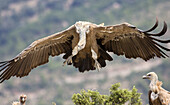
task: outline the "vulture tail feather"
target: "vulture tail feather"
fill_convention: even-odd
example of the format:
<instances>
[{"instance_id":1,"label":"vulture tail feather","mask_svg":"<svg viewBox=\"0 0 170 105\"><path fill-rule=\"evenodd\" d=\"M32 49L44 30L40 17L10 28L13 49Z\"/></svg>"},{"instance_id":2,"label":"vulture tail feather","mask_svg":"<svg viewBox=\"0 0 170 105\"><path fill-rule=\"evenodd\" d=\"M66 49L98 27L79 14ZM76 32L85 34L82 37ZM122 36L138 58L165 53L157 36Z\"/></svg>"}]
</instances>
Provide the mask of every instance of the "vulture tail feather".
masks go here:
<instances>
[{"instance_id":1,"label":"vulture tail feather","mask_svg":"<svg viewBox=\"0 0 170 105\"><path fill-rule=\"evenodd\" d=\"M101 56L106 60L112 61L113 59L110 55L101 48L100 47L101 46L97 46L99 47L100 57Z\"/></svg>"},{"instance_id":2,"label":"vulture tail feather","mask_svg":"<svg viewBox=\"0 0 170 105\"><path fill-rule=\"evenodd\" d=\"M106 63L103 57L102 56L98 58L98 62L100 63L101 67L105 67L106 65Z\"/></svg>"}]
</instances>

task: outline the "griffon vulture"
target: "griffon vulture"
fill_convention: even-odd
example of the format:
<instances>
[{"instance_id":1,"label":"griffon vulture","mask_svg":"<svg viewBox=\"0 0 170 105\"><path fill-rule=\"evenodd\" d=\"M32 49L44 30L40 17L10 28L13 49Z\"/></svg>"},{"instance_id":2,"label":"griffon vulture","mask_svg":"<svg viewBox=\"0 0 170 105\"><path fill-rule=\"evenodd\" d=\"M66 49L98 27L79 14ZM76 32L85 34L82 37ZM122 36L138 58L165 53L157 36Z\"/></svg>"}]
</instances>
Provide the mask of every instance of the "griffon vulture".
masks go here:
<instances>
[{"instance_id":1,"label":"griffon vulture","mask_svg":"<svg viewBox=\"0 0 170 105\"><path fill-rule=\"evenodd\" d=\"M170 92L169 92L161 87L162 86L162 82L158 80L158 77L156 73L152 72L148 73L148 74L143 76L143 79L149 79L151 81L149 87L150 89L148 93L149 103L151 105L170 105Z\"/></svg>"},{"instance_id":2,"label":"griffon vulture","mask_svg":"<svg viewBox=\"0 0 170 105\"><path fill-rule=\"evenodd\" d=\"M17 102L13 102L12 105L25 105L25 104L27 97L26 95L21 95L19 100L21 101Z\"/></svg>"},{"instance_id":3,"label":"griffon vulture","mask_svg":"<svg viewBox=\"0 0 170 105\"><path fill-rule=\"evenodd\" d=\"M64 31L46 37L35 41L14 58L8 61L0 62L0 83L4 81L4 80L8 80L11 76L22 77L28 75L31 70L36 67L43 64L47 63L49 56L56 56L63 53L66 54L62 57L67 60L63 63L69 65L73 64L81 72L92 70L99 69L106 66L105 60L112 61L112 57L106 51L119 55L125 55L126 58L135 58L139 57L146 61L156 56L160 58L161 57L169 57L162 50L170 51L170 49L164 47L157 42L164 43L169 43L170 40L162 40L152 37L153 36L157 37L161 36L165 34L167 30L167 25L164 21L164 26L161 32L157 34L151 33L158 25L158 19L155 25L150 29L146 31L142 31L134 26L127 23L109 26L104 26L104 24L97 25L93 23L82 21L77 22Z\"/></svg>"}]
</instances>

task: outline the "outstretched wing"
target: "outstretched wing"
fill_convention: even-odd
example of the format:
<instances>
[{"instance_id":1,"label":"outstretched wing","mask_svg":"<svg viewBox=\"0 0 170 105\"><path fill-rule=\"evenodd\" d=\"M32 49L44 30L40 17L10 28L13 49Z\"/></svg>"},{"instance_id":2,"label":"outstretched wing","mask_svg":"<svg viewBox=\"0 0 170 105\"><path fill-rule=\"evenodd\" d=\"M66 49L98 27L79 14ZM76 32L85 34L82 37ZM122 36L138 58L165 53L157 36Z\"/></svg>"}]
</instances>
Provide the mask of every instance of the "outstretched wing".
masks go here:
<instances>
[{"instance_id":1,"label":"outstretched wing","mask_svg":"<svg viewBox=\"0 0 170 105\"><path fill-rule=\"evenodd\" d=\"M170 41L170 40L162 40L154 38L153 36L157 37L161 36L165 34L167 30L167 25L164 21L164 26L161 32L157 34L153 34L149 32L153 31L158 25L158 20L157 20L155 25L150 29L147 31L143 31L127 23L122 24L113 26L100 26L94 29L95 31L98 43L101 47L102 48L107 51L112 52L118 55L125 55L125 57L130 58L135 58L139 57L145 60L146 61L156 56L160 58L161 57L168 57L162 50L170 51L170 49L166 48L159 44L158 43L158 42L163 43L169 43Z\"/></svg>"},{"instance_id":2,"label":"outstretched wing","mask_svg":"<svg viewBox=\"0 0 170 105\"><path fill-rule=\"evenodd\" d=\"M31 70L36 67L43 64L47 63L48 61L49 56L56 56L63 53L70 53L72 50L72 44L73 32L75 31L75 27L73 25L66 30L59 33L54 34L50 36L43 38L33 42L32 44L25 49L18 55L13 59L8 61L0 62L0 83L1 83L5 80L7 80L12 76L22 77L28 75Z\"/></svg>"}]
</instances>

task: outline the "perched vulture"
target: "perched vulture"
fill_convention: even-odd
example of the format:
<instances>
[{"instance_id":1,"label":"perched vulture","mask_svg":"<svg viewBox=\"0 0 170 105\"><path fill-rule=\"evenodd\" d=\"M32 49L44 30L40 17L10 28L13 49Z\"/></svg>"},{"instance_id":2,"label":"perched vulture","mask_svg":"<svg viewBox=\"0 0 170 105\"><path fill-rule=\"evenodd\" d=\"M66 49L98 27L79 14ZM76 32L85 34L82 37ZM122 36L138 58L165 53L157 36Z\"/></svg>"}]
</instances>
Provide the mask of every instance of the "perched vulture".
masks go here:
<instances>
[{"instance_id":1,"label":"perched vulture","mask_svg":"<svg viewBox=\"0 0 170 105\"><path fill-rule=\"evenodd\" d=\"M154 37L159 37L165 34L167 30L167 25L164 21L164 26L161 32L157 34L151 33L158 25L158 19L155 25L150 29L146 31L142 31L134 26L127 23L109 26L104 26L104 24L97 25L93 23L82 21L77 22L64 31L57 33L35 41L14 58L8 61L0 62L0 82L1 84L4 80L8 80L11 76L22 77L28 75L31 70L36 67L43 64L47 63L49 59L49 56L55 56L59 55L63 53L66 54L62 57L67 60L63 63L69 65L73 64L81 72L92 70L99 69L106 66L105 60L112 61L112 57L106 52L112 52L118 55L125 55L126 58L135 58L139 57L146 61L156 56L160 58L161 57L168 57L168 55L161 50L170 51L170 49L164 47L157 42L164 43L169 43L170 40L161 40Z\"/></svg>"},{"instance_id":2,"label":"perched vulture","mask_svg":"<svg viewBox=\"0 0 170 105\"><path fill-rule=\"evenodd\" d=\"M27 97L26 95L21 95L19 100L21 101L17 102L13 102L12 105L25 105L25 104Z\"/></svg>"},{"instance_id":3,"label":"perched vulture","mask_svg":"<svg viewBox=\"0 0 170 105\"><path fill-rule=\"evenodd\" d=\"M149 103L151 105L170 105L170 92L169 92L161 87L162 86L162 82L158 80L158 77L156 73L152 72L148 73L148 74L143 76L143 79L149 79L151 81L149 87L150 89L148 93Z\"/></svg>"}]
</instances>

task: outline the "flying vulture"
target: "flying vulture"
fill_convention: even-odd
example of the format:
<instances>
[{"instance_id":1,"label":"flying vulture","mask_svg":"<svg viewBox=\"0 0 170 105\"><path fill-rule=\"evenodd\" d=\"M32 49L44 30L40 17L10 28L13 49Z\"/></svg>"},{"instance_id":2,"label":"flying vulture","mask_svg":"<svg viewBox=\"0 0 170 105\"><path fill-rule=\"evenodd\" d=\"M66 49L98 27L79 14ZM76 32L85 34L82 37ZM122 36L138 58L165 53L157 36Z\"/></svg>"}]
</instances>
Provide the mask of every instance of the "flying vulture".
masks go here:
<instances>
[{"instance_id":1,"label":"flying vulture","mask_svg":"<svg viewBox=\"0 0 170 105\"><path fill-rule=\"evenodd\" d=\"M169 43L170 40L161 40L154 37L159 37L165 34L167 30L167 24L164 22L163 28L161 32L157 34L151 33L158 25L158 19L154 26L150 29L146 31L142 31L134 26L127 23L117 24L119 25L104 26L104 24L99 25L92 23L84 21L79 21L65 30L35 41L14 58L8 61L0 62L0 82L1 84L4 80L8 80L11 76L22 77L28 75L31 70L36 67L43 64L47 63L49 59L49 56L56 56L64 53L65 55L62 57L65 59L64 64L73 65L81 72L92 70L99 69L106 66L106 60L111 61L113 60L111 56L107 52L112 52L118 55L125 55L126 58L135 58L139 57L146 61L156 56L160 58L161 57L168 57L168 55L161 50L170 51L169 49L157 43Z\"/></svg>"},{"instance_id":2,"label":"flying vulture","mask_svg":"<svg viewBox=\"0 0 170 105\"><path fill-rule=\"evenodd\" d=\"M151 81L149 87L150 89L148 93L149 99L149 104L152 105L170 105L170 92L166 90L161 87L162 86L162 82L158 80L158 77L156 73L152 72L148 73L148 74L143 76L143 79L149 79Z\"/></svg>"},{"instance_id":3,"label":"flying vulture","mask_svg":"<svg viewBox=\"0 0 170 105\"><path fill-rule=\"evenodd\" d=\"M19 100L21 101L19 102L13 102L12 105L25 105L25 104L27 97L27 96L23 94L24 95L21 95Z\"/></svg>"}]
</instances>

